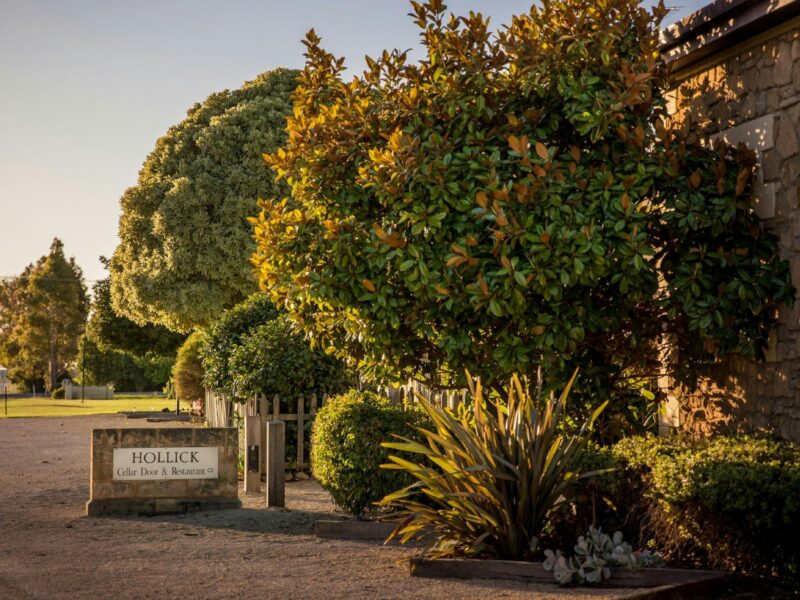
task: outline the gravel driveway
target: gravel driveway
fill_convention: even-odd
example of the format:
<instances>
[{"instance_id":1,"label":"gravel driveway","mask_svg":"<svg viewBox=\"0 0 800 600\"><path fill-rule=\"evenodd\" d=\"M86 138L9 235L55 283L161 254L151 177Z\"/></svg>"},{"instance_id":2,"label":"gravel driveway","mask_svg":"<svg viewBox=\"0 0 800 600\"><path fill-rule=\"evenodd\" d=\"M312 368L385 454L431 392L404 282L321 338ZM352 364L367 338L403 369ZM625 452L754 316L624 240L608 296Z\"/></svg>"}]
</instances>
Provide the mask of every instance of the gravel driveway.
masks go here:
<instances>
[{"instance_id":1,"label":"gravel driveway","mask_svg":"<svg viewBox=\"0 0 800 600\"><path fill-rule=\"evenodd\" d=\"M90 433L93 428L143 426L142 420L127 421L121 415L0 420L0 595L1 599L106 598L123 599L332 598L535 598L539 600L565 600L569 598L620 598L632 590L562 590L554 586L538 586L495 581L460 581L411 578L403 562L414 550L368 543L316 539L311 533L314 520L336 512L327 495L312 480L287 484L287 510L266 510L261 497L243 497L243 509L164 517L86 518L83 509L88 498ZM173 423L148 426L188 426Z\"/></svg>"}]
</instances>

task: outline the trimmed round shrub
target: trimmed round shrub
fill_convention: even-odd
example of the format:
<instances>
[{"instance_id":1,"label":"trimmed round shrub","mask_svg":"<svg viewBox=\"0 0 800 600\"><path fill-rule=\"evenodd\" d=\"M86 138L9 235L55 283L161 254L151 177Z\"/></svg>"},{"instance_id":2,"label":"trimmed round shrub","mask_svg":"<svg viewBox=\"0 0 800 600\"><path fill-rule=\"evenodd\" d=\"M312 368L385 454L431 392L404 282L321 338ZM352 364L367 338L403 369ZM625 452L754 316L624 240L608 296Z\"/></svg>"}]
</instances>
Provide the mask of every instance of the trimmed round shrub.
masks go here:
<instances>
[{"instance_id":1,"label":"trimmed round shrub","mask_svg":"<svg viewBox=\"0 0 800 600\"><path fill-rule=\"evenodd\" d=\"M200 348L203 342L203 335L202 331L197 331L188 337L178 351L173 369L173 375L176 397L180 400L190 401L204 399L205 390L203 384L203 370L200 357Z\"/></svg>"},{"instance_id":2,"label":"trimmed round shrub","mask_svg":"<svg viewBox=\"0 0 800 600\"><path fill-rule=\"evenodd\" d=\"M422 441L416 427L431 427L430 423L424 413L412 405L395 406L373 393L352 390L345 394L331 399L319 412L314 423L312 435L311 466L314 477L331 495L337 506L359 518L371 508L372 504L387 495L413 483L412 479L403 471L382 469L380 465L388 462L388 454L403 455L380 446L382 442L395 440L393 434Z\"/></svg>"},{"instance_id":3,"label":"trimmed round shrub","mask_svg":"<svg viewBox=\"0 0 800 600\"><path fill-rule=\"evenodd\" d=\"M65 397L65 391L63 386L59 386L55 388L54 388L51 393L51 398L54 399L64 399Z\"/></svg>"},{"instance_id":4,"label":"trimmed round shrub","mask_svg":"<svg viewBox=\"0 0 800 600\"><path fill-rule=\"evenodd\" d=\"M246 218L257 210L256 198L286 195L286 189L263 164L262 153L276 150L285 138L286 116L292 112L290 96L296 84L297 70L277 69L260 75L237 89L215 93L188 109L186 118L171 127L156 143L153 151L146 158L136 185L128 188L121 199L120 240L110 262L112 304L115 312L139 323L158 323L174 331L186 332L209 325L219 315L257 289L248 259L255 247Z\"/></svg>"}]
</instances>

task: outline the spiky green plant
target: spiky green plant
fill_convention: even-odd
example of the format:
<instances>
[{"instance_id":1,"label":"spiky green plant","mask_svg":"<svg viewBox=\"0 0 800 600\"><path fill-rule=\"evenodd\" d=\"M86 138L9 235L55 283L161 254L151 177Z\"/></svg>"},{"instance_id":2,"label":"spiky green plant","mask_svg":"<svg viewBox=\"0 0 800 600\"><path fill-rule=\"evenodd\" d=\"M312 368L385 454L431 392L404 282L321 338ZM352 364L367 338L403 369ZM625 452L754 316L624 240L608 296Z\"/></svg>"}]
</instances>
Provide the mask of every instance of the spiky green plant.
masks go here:
<instances>
[{"instance_id":1,"label":"spiky green plant","mask_svg":"<svg viewBox=\"0 0 800 600\"><path fill-rule=\"evenodd\" d=\"M379 504L394 508L405 518L389 538L397 536L404 542L424 534L433 540L424 551L430 557L489 555L506 559L527 559L534 553L541 533L554 509L571 498L573 485L577 480L596 473L579 473L576 468L576 455L587 440L589 430L607 403L598 407L577 433L567 434L562 427L568 396L577 375L577 370L559 397L542 398L541 386L535 394L529 393L518 376L512 376L505 403L485 398L479 383L469 382L473 398L473 411L460 416L420 398L419 403L434 423L433 431L420 429L427 444L406 439L382 444L388 448L425 457L418 463L392 455L383 468L404 470L416 480L413 484L385 497Z\"/></svg>"}]
</instances>

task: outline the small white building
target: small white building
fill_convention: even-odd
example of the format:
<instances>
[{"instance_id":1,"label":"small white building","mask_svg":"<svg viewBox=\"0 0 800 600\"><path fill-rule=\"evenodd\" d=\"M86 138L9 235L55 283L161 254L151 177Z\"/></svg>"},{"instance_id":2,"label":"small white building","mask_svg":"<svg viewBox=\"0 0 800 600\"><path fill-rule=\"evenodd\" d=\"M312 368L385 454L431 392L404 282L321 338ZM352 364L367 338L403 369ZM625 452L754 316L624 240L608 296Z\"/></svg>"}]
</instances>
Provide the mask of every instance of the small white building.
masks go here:
<instances>
[{"instance_id":1,"label":"small white building","mask_svg":"<svg viewBox=\"0 0 800 600\"><path fill-rule=\"evenodd\" d=\"M7 375L8 369L0 365L0 393L5 393L7 390Z\"/></svg>"}]
</instances>

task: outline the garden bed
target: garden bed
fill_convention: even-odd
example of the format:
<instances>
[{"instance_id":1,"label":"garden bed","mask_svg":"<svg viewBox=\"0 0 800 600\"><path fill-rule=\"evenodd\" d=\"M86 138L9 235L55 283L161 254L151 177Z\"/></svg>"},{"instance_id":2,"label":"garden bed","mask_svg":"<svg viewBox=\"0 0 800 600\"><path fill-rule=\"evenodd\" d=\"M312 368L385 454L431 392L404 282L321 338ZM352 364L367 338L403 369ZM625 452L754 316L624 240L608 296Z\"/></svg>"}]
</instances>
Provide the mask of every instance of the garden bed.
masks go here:
<instances>
[{"instance_id":1,"label":"garden bed","mask_svg":"<svg viewBox=\"0 0 800 600\"><path fill-rule=\"evenodd\" d=\"M467 579L501 579L539 583L555 583L552 573L545 570L540 563L504 560L478 559L435 559L414 558L410 559L410 572L412 576L421 577ZM603 582L602 586L618 588L653 588L663 586L681 586L722 581L728 574L724 572L665 568L648 568L635 571L623 568L614 568L610 579Z\"/></svg>"},{"instance_id":2,"label":"garden bed","mask_svg":"<svg viewBox=\"0 0 800 600\"><path fill-rule=\"evenodd\" d=\"M343 520L316 520L314 527L315 535L320 538L333 539L366 540L377 540L384 541L394 530L398 523L375 521Z\"/></svg>"}]
</instances>

